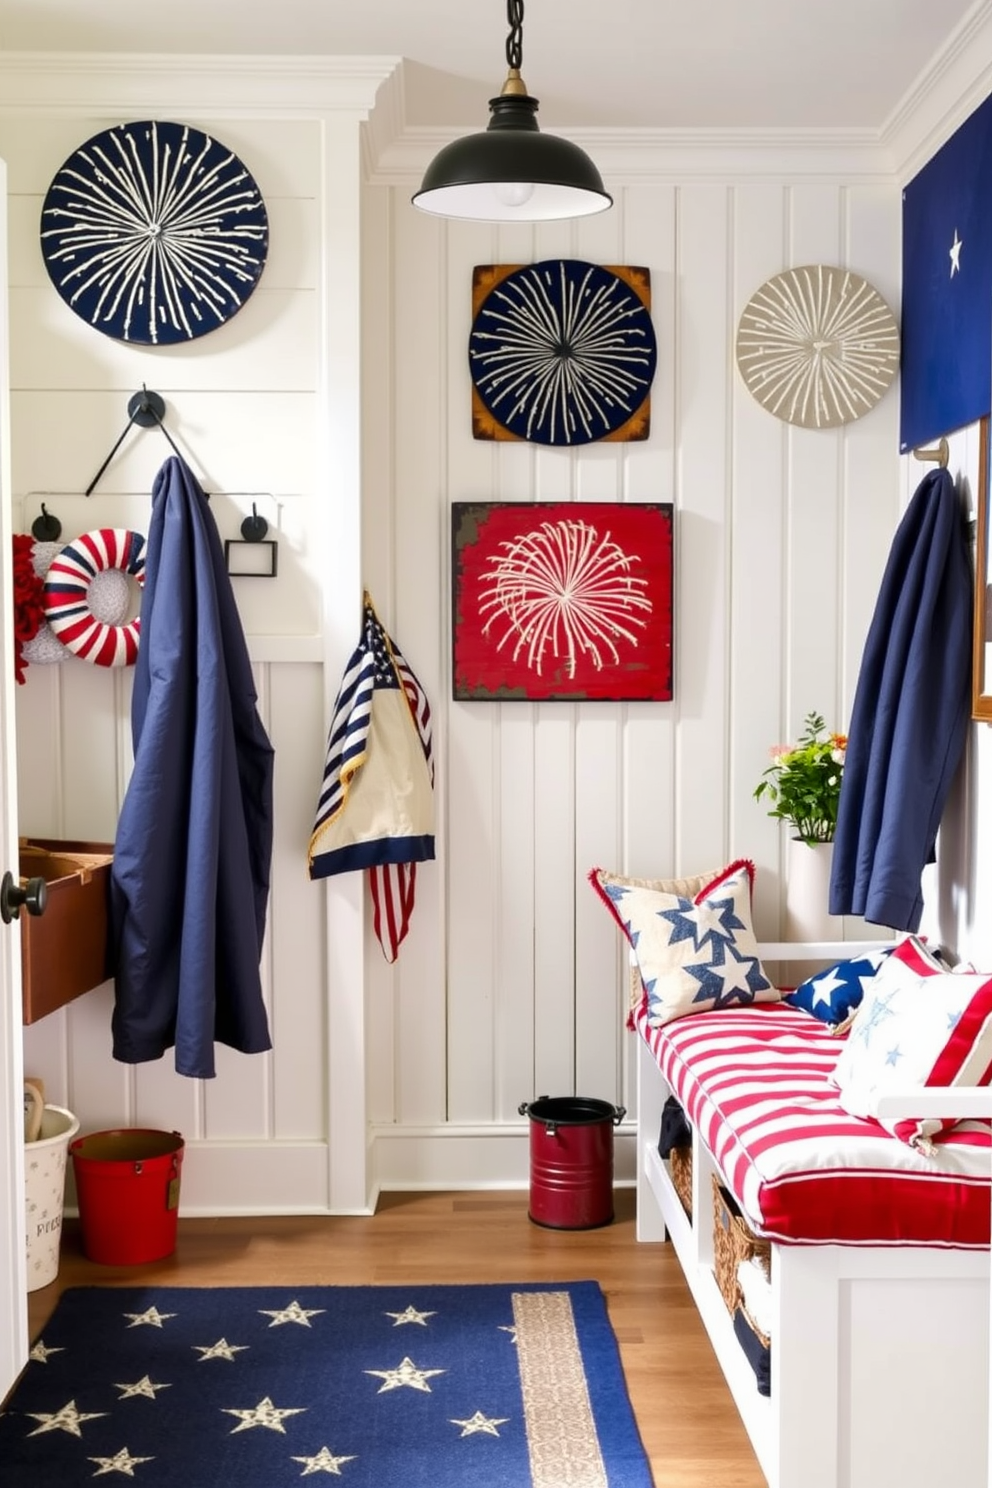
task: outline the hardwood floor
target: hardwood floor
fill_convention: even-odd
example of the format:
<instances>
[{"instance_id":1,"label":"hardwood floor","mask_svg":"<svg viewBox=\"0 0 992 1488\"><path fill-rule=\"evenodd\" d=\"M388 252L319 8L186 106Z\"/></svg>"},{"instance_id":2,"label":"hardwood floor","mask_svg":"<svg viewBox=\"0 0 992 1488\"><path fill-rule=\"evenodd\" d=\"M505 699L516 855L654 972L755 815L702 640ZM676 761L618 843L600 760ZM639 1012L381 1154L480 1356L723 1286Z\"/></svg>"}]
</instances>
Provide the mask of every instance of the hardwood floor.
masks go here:
<instances>
[{"instance_id":1,"label":"hardwood floor","mask_svg":"<svg viewBox=\"0 0 992 1488\"><path fill-rule=\"evenodd\" d=\"M452 1193L384 1194L374 1217L308 1217L180 1219L176 1254L158 1263L117 1269L88 1262L82 1255L77 1221L66 1219L58 1280L28 1296L31 1337L37 1337L63 1289L74 1285L211 1285L440 1283L596 1279L602 1286L621 1351L628 1387L657 1488L765 1488L765 1484L670 1246L640 1245L635 1241L633 1192L617 1190L615 1223L592 1231L544 1230L527 1220L527 1193Z\"/></svg>"}]
</instances>

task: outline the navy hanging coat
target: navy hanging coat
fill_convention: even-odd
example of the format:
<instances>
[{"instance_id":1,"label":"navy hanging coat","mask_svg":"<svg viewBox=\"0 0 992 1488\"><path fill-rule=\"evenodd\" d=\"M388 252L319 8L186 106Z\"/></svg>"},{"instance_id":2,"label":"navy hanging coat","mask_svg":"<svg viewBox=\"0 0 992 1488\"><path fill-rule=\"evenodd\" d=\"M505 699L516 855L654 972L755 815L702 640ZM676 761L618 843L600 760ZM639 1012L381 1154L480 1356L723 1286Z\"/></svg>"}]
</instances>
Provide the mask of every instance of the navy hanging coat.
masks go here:
<instances>
[{"instance_id":1,"label":"navy hanging coat","mask_svg":"<svg viewBox=\"0 0 992 1488\"><path fill-rule=\"evenodd\" d=\"M176 1071L193 1078L214 1076L214 1041L250 1054L271 1048L259 974L271 865L273 751L259 717L248 653L215 521L194 475L180 458L170 457L156 476L146 557L139 651L135 668L132 708L134 767L119 818L111 877L111 919L115 964L114 1057L129 1064L156 1059L174 1045Z\"/></svg>"},{"instance_id":2,"label":"navy hanging coat","mask_svg":"<svg viewBox=\"0 0 992 1488\"><path fill-rule=\"evenodd\" d=\"M829 906L831 914L854 914L898 930L916 931L922 914L921 872L934 855L936 837L945 801L964 747L970 714L973 578L967 522L960 497L947 470L928 472L911 500L896 533L865 646L852 713L834 843Z\"/></svg>"}]
</instances>

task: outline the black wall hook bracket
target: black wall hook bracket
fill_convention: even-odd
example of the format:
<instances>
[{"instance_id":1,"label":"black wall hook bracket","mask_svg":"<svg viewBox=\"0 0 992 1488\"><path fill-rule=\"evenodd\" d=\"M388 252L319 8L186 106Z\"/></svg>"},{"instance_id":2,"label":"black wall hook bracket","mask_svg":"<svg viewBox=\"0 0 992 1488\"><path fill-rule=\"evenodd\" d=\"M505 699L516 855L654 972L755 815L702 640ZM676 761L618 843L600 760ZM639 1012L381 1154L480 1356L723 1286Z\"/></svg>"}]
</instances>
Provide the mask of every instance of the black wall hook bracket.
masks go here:
<instances>
[{"instance_id":1,"label":"black wall hook bracket","mask_svg":"<svg viewBox=\"0 0 992 1488\"><path fill-rule=\"evenodd\" d=\"M32 524L31 532L36 541L43 542L56 542L60 536L62 531L62 525L58 518L47 510L45 503L41 503L41 513Z\"/></svg>"},{"instance_id":2,"label":"black wall hook bracket","mask_svg":"<svg viewBox=\"0 0 992 1488\"><path fill-rule=\"evenodd\" d=\"M135 393L128 401L127 410L130 421L142 427L150 427L163 421L166 409L164 399L156 391L149 391L143 384L141 393Z\"/></svg>"},{"instance_id":3,"label":"black wall hook bracket","mask_svg":"<svg viewBox=\"0 0 992 1488\"><path fill-rule=\"evenodd\" d=\"M258 515L256 503L252 502L252 514L244 518L240 528L242 536L241 540L227 539L224 544L225 564L227 572L233 576L277 577L278 564L278 544L275 539L267 539L268 524L265 518Z\"/></svg>"},{"instance_id":4,"label":"black wall hook bracket","mask_svg":"<svg viewBox=\"0 0 992 1488\"><path fill-rule=\"evenodd\" d=\"M133 424L147 428L157 425L165 436L177 456L184 458L165 425L164 420L166 406L163 398L156 391L149 391L143 383L141 393L136 393L129 399L127 407L129 421L84 493L87 497L91 494L106 470Z\"/></svg>"},{"instance_id":5,"label":"black wall hook bracket","mask_svg":"<svg viewBox=\"0 0 992 1488\"><path fill-rule=\"evenodd\" d=\"M256 503L252 502L252 515L245 518L241 525L242 538L247 542L260 542L265 539L268 529L268 524L266 520L258 515Z\"/></svg>"}]
</instances>

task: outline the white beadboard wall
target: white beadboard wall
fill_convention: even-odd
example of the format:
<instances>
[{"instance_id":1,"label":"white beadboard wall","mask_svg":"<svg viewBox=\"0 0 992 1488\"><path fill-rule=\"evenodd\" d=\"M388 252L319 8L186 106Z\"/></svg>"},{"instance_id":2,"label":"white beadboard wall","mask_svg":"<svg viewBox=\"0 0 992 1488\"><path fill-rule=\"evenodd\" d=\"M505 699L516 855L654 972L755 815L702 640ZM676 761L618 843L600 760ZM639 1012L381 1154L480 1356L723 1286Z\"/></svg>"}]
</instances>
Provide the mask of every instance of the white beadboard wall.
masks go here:
<instances>
[{"instance_id":1,"label":"white beadboard wall","mask_svg":"<svg viewBox=\"0 0 992 1488\"><path fill-rule=\"evenodd\" d=\"M813 707L841 728L853 695L861 647L898 511L897 402L893 393L864 420L836 434L793 430L762 411L739 381L731 356L737 318L751 291L786 263L849 263L898 306L899 192L891 182L822 179L647 181L620 186L613 212L576 224L496 229L436 222L410 211L406 181L368 199L364 329L369 419L392 431L366 475L364 499L366 573L405 652L434 698L439 748L439 863L423 872L413 930L394 979L372 972L368 1005L369 1093L377 1182L388 1186L522 1179L518 1105L541 1093L586 1095L628 1106L630 1038L623 1028L627 978L619 937L586 881L594 864L646 875L691 872L747 854L758 862L757 919L763 935L779 935L783 835L751 798L772 743L795 732ZM671 501L675 504L675 699L668 704L456 703L451 700L449 504L464 500ZM648 442L568 451L472 440L466 360L472 267L481 262L526 262L555 255L649 266L660 351ZM618 1165L626 1173L629 1155L621 1135Z\"/></svg>"},{"instance_id":2,"label":"white beadboard wall","mask_svg":"<svg viewBox=\"0 0 992 1488\"><path fill-rule=\"evenodd\" d=\"M219 1046L217 1079L197 1082L177 1076L171 1058L133 1067L111 1057L109 983L24 1031L25 1067L46 1079L49 1098L76 1111L85 1130L124 1125L177 1129L186 1137L183 1212L364 1211L368 1198L364 1105L363 950L359 886L310 884L305 856L322 772L329 709L360 616L360 126L395 59L289 61L277 71L253 59L185 59L181 71L155 60L27 58L1 59L0 153L9 167L12 433L15 529L28 531L42 504L62 522L65 541L92 527L115 524L147 532L152 482L170 448L158 429L132 429L90 498L83 493L127 423L127 399L145 384L166 400L166 425L205 486L222 538L238 538L242 519L255 507L279 543L277 578L239 577L233 582L254 666L260 713L275 748L275 835L269 917L261 970L275 1048L267 1056L245 1057ZM186 346L128 347L86 327L57 297L41 260L38 231L43 196L55 171L76 145L117 122L149 117L181 119L216 134L248 164L262 191L270 218L270 254L257 291L228 325ZM132 675L69 659L57 665L32 665L16 696L20 833L111 841L132 764L129 711Z\"/></svg>"},{"instance_id":3,"label":"white beadboard wall","mask_svg":"<svg viewBox=\"0 0 992 1488\"><path fill-rule=\"evenodd\" d=\"M923 875L924 911L920 931L948 948L958 957L984 969L992 965L992 924L988 912L992 883L992 838L988 829L992 821L992 733L987 722L972 722L961 764L950 789L937 840L935 862L926 868ZM955 477L967 509L975 516L980 495L979 474L980 447L979 428L975 425L950 435L948 468ZM906 500L912 493L919 479L919 466L907 470Z\"/></svg>"},{"instance_id":4,"label":"white beadboard wall","mask_svg":"<svg viewBox=\"0 0 992 1488\"><path fill-rule=\"evenodd\" d=\"M25 529L45 501L71 534L105 522L140 525L152 479L168 448L156 430L131 434L89 503L80 494L125 424L127 398L144 382L167 398L170 428L205 478L223 535L233 536L254 499L280 538L279 579L235 581L277 764L276 847L264 972L276 1048L254 1060L222 1051L215 1082L180 1080L169 1062L125 1068L110 1058L110 986L25 1031L25 1061L85 1125L147 1124L182 1130L188 1139L182 1209L202 1213L362 1209L381 1187L478 1187L527 1183L527 1124L517 1106L544 1092L631 1104L625 962L616 930L586 881L595 864L643 875L698 871L743 854L756 859L758 932L780 932L784 834L751 798L772 744L794 734L811 708L841 728L848 718L863 642L903 496L895 390L868 416L836 433L795 430L764 413L739 381L731 354L739 313L754 288L785 266L818 261L850 265L899 308L900 184L874 148L737 146L696 153L615 141L606 152L614 211L580 223L508 228L441 223L414 212L408 199L430 150L416 138L387 171L359 151L357 82L276 65L215 76L205 64L167 78L146 68L15 67L8 57L0 98L0 151L11 176L13 490ZM673 501L675 509L675 697L669 704L455 703L451 700L449 505L464 500ZM66 311L48 283L36 243L41 200L51 176L74 146L113 121L156 115L211 126L252 168L270 209L272 252L259 289L232 323L190 347L142 351L102 339ZM648 265L660 352L647 442L557 450L472 440L466 351L472 266L548 256ZM412 928L393 969L382 960L356 879L309 884L305 856L331 704L358 629L363 584L428 691L434 708L438 861L421 867ZM110 839L129 770L128 678L74 662L32 669L18 697L21 832ZM617 1172L631 1176L631 1141L620 1127ZM394 106L387 86L371 118Z\"/></svg>"}]
</instances>

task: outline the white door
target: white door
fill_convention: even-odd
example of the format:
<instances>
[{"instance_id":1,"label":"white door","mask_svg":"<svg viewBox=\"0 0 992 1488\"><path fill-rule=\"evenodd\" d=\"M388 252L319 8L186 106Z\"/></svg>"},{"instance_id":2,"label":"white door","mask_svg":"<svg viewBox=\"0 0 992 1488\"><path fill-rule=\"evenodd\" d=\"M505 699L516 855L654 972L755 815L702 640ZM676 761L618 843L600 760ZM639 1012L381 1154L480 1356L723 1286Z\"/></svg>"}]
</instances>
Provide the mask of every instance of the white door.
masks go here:
<instances>
[{"instance_id":1,"label":"white door","mask_svg":"<svg viewBox=\"0 0 992 1488\"><path fill-rule=\"evenodd\" d=\"M6 1393L27 1358L27 1292L24 1201L23 1111L20 937L16 920L8 926L0 922L0 1399ZM11 511L7 275L7 211L6 168L0 160L0 877L8 867L17 876L16 769L11 613Z\"/></svg>"}]
</instances>

